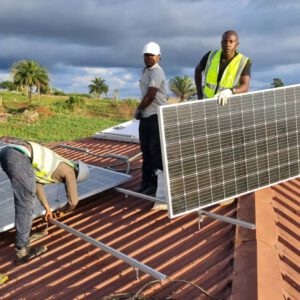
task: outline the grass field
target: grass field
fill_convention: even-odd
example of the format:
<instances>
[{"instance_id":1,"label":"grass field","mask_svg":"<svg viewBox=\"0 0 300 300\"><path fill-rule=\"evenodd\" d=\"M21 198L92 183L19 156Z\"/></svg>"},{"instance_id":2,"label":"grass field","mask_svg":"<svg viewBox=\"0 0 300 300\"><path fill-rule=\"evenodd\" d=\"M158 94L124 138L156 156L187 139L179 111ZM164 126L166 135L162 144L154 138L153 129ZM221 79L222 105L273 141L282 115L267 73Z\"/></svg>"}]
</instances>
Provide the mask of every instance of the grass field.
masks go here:
<instances>
[{"instance_id":1,"label":"grass field","mask_svg":"<svg viewBox=\"0 0 300 300\"><path fill-rule=\"evenodd\" d=\"M137 100L127 100L116 102L109 99L102 99L102 100L85 97L74 96L66 96L34 95L32 102L28 102L27 95L8 92L0 92L0 136L13 136L39 142L68 141L91 136L96 132L131 119L135 108L137 105Z\"/></svg>"}]
</instances>

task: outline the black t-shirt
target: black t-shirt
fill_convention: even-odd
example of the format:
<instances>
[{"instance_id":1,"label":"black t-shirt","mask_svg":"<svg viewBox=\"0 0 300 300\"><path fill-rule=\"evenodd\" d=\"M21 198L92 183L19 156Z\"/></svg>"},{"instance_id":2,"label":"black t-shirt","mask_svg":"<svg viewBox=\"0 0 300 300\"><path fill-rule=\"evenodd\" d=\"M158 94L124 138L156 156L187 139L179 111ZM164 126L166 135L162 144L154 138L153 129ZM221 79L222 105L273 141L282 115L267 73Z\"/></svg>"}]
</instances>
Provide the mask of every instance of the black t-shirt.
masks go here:
<instances>
[{"instance_id":1,"label":"black t-shirt","mask_svg":"<svg viewBox=\"0 0 300 300\"><path fill-rule=\"evenodd\" d=\"M220 81L224 72L224 71L228 65L231 61L238 53L236 52L235 56L229 61L225 63L220 63L218 77L218 82ZM209 52L205 54L202 58L200 62L200 69L202 73L205 69L208 59L209 55L211 52L210 50ZM252 60L248 59L246 64L241 74L241 76L245 76L246 75L251 76L251 71L250 73L251 65L251 61ZM222 55L221 58L222 60Z\"/></svg>"}]
</instances>

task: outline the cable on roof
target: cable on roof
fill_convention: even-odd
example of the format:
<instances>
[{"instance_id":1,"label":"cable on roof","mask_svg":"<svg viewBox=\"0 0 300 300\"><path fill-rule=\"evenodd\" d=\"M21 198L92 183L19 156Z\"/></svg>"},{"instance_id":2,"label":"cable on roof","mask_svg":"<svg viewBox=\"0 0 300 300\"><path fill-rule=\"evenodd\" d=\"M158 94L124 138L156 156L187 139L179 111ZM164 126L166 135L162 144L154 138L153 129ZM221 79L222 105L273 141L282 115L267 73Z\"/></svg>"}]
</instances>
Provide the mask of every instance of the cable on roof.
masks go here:
<instances>
[{"instance_id":1,"label":"cable on roof","mask_svg":"<svg viewBox=\"0 0 300 300\"><path fill-rule=\"evenodd\" d=\"M103 298L103 300L139 300L154 299L151 297L149 298L142 295L141 294L144 289L156 283L160 283L162 281L158 280L154 280L146 284L134 294L132 293L123 293L111 295ZM200 291L211 299L216 300L223 300L220 298L216 297L212 295L204 289L197 285L189 281L177 279L170 279L168 278L164 280L166 281L173 282L180 282L192 285L193 286L200 290ZM166 300L170 299L171 300L171 298L167 297L162 299L162 300Z\"/></svg>"},{"instance_id":2,"label":"cable on roof","mask_svg":"<svg viewBox=\"0 0 300 300\"><path fill-rule=\"evenodd\" d=\"M168 278L164 280L166 281L173 282L179 282L188 284L193 286L198 289L204 294L212 299L217 300L223 300L220 298L216 297L212 295L207 291L196 284L186 280L176 279L170 279ZM155 280L150 282L145 285L139 290L137 292L133 297L129 298L131 300L136 300L141 299L140 296L141 292L146 288L151 285L156 283L160 283L162 281L158 280Z\"/></svg>"}]
</instances>

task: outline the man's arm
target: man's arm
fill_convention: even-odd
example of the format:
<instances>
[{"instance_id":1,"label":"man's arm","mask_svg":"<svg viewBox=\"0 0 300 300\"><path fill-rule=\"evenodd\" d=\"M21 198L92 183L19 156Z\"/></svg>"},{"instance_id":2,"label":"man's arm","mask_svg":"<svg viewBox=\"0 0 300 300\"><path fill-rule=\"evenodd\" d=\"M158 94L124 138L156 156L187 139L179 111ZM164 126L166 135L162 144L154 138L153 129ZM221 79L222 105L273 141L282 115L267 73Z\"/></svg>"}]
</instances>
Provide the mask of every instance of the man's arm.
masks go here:
<instances>
[{"instance_id":1,"label":"man's arm","mask_svg":"<svg viewBox=\"0 0 300 300\"><path fill-rule=\"evenodd\" d=\"M245 75L240 77L240 86L236 88L232 89L226 89L222 91L216 95L217 101L218 104L222 105L226 105L228 101L228 98L232 96L230 95L244 93L248 92L249 89L250 77L249 75Z\"/></svg>"},{"instance_id":2,"label":"man's arm","mask_svg":"<svg viewBox=\"0 0 300 300\"><path fill-rule=\"evenodd\" d=\"M239 83L239 86L238 87L234 89L234 93L232 94L236 94L245 93L249 91L250 80L250 76L248 75L243 75L245 76L241 76Z\"/></svg>"},{"instance_id":3,"label":"man's arm","mask_svg":"<svg viewBox=\"0 0 300 300\"><path fill-rule=\"evenodd\" d=\"M142 100L138 107L141 109L143 109L147 107L151 104L154 99L157 92L158 88L153 87L149 87L147 91L147 93Z\"/></svg>"},{"instance_id":4,"label":"man's arm","mask_svg":"<svg viewBox=\"0 0 300 300\"><path fill-rule=\"evenodd\" d=\"M69 207L71 211L74 210L78 203L77 183L75 174L74 169L73 170L70 166L64 165L68 167L68 171L67 169L64 174L65 175L64 180L66 192L68 197L68 201Z\"/></svg>"},{"instance_id":5,"label":"man's arm","mask_svg":"<svg viewBox=\"0 0 300 300\"><path fill-rule=\"evenodd\" d=\"M196 66L194 76L197 91L197 95L198 99L203 99L203 91L202 87L203 83L202 84L203 79L202 72L204 72L211 50L202 57L198 65Z\"/></svg>"},{"instance_id":6,"label":"man's arm","mask_svg":"<svg viewBox=\"0 0 300 300\"><path fill-rule=\"evenodd\" d=\"M251 70L252 62L249 58L241 74L240 80L239 81L239 85L238 87L234 89L234 94L236 94L245 93L249 91L250 82L251 76Z\"/></svg>"},{"instance_id":7,"label":"man's arm","mask_svg":"<svg viewBox=\"0 0 300 300\"><path fill-rule=\"evenodd\" d=\"M37 182L36 185L36 191L37 197L46 211L45 218L47 222L48 220L48 218L53 216L50 208L49 205L45 192L43 184Z\"/></svg>"},{"instance_id":8,"label":"man's arm","mask_svg":"<svg viewBox=\"0 0 300 300\"><path fill-rule=\"evenodd\" d=\"M77 182L75 174L74 168L63 162L61 162L53 173L51 178L58 182L63 182L65 186L66 193L68 198L68 203L61 209L60 210L65 212L69 212L73 210L74 210L78 203Z\"/></svg>"},{"instance_id":9,"label":"man's arm","mask_svg":"<svg viewBox=\"0 0 300 300\"><path fill-rule=\"evenodd\" d=\"M202 71L201 62L200 62L195 69L194 77L197 91L197 98L199 99L203 99L202 82Z\"/></svg>"}]
</instances>

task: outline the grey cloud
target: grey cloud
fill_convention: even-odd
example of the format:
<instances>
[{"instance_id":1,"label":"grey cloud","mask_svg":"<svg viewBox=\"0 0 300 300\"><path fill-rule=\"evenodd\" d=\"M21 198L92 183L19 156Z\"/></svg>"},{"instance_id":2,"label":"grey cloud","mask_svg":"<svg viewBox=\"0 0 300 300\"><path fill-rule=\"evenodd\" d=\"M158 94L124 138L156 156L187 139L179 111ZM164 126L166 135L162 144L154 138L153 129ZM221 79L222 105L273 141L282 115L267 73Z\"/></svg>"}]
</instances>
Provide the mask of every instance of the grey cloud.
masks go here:
<instances>
[{"instance_id":1,"label":"grey cloud","mask_svg":"<svg viewBox=\"0 0 300 300\"><path fill-rule=\"evenodd\" d=\"M253 60L253 75L266 70L274 70L275 66L294 64L299 61L300 44L296 39L300 26L299 18L300 6L299 1L285 0L284 2L272 1L254 0L218 0L214 1L174 0L112 0L38 0L2 0L0 14L0 39L1 43L0 60L0 70L7 70L12 63L21 59L36 59L55 73L53 77L64 72L55 66L66 66L80 67L127 68L138 70L143 66L141 51L146 42L153 40L160 44L162 51L162 64L169 77L182 73L187 69L192 70L207 51L220 47L221 34L228 29L236 29L240 37L240 50ZM70 79L76 68L72 69L66 78ZM60 84L65 87L67 83Z\"/></svg>"}]
</instances>

